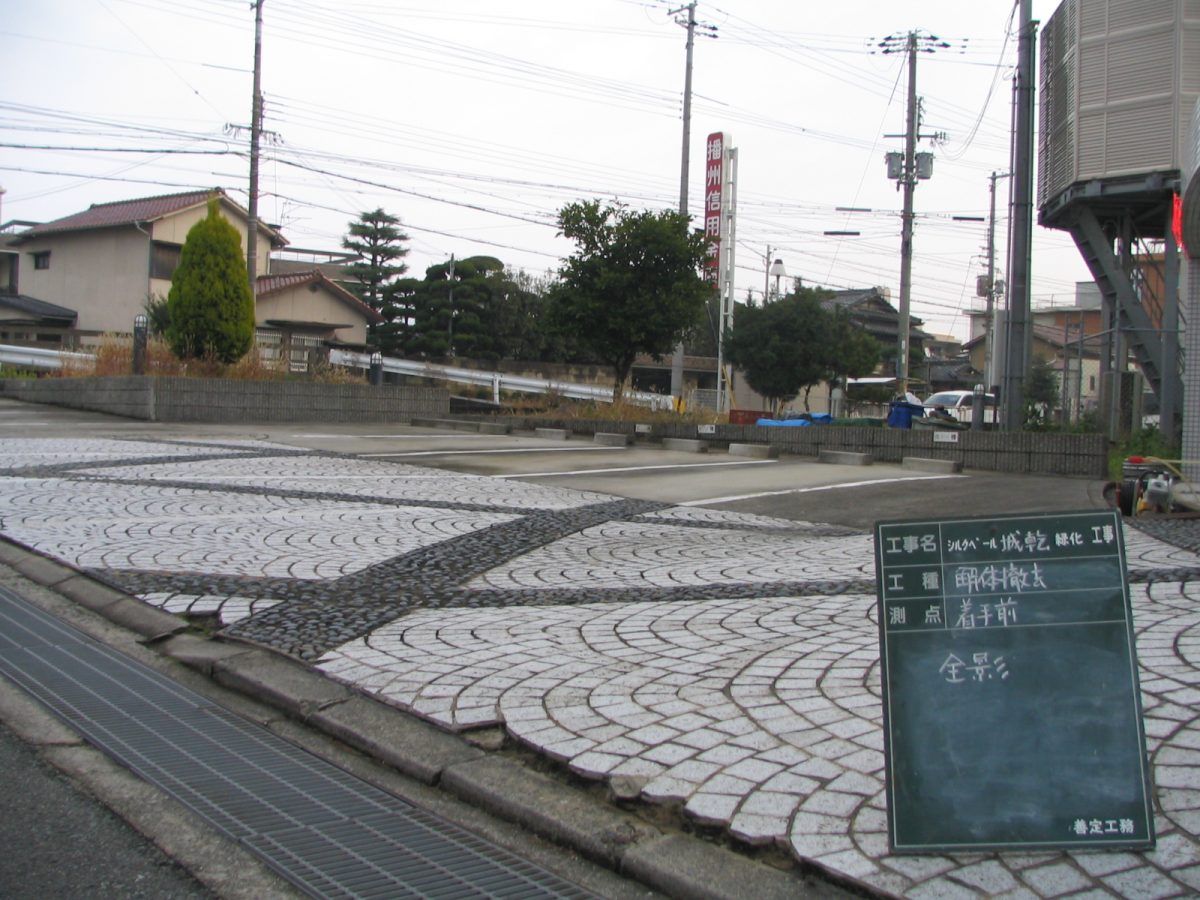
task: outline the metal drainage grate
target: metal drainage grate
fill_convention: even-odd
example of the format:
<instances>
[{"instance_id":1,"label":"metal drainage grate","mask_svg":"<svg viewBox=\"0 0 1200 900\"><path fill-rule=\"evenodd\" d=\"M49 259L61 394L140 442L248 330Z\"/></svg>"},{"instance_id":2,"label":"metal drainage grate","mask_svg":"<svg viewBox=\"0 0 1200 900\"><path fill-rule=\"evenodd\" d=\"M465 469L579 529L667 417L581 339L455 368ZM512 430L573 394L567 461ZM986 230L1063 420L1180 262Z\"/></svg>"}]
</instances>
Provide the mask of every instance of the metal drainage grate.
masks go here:
<instances>
[{"instance_id":1,"label":"metal drainage grate","mask_svg":"<svg viewBox=\"0 0 1200 900\"><path fill-rule=\"evenodd\" d=\"M590 898L594 895L515 855L359 779L85 635L0 587L0 670L119 763L176 798L258 856L281 875L312 896L336 898Z\"/></svg>"}]
</instances>

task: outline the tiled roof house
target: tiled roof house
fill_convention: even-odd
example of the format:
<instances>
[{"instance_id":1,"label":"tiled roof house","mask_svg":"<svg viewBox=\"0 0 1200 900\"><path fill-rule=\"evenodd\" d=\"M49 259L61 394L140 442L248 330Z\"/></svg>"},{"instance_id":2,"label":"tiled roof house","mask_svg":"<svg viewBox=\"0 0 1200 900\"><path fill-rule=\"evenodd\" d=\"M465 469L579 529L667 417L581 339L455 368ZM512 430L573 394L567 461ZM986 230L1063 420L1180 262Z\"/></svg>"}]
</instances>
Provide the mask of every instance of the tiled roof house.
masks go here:
<instances>
[{"instance_id":1,"label":"tiled roof house","mask_svg":"<svg viewBox=\"0 0 1200 900\"><path fill-rule=\"evenodd\" d=\"M6 237L0 234L0 342L47 344L57 329L64 343L88 344L107 333L127 334L150 296L166 297L189 229L206 215L209 198L216 196L223 216L235 227L245 247L248 213L218 188L100 204L53 221L32 225ZM315 269L286 275L261 275L256 286L256 321L270 343L366 345L368 324L381 320L379 314ZM269 274L270 254L287 244L278 231L260 222L257 246L257 271ZM27 340L16 341L19 319ZM14 324L5 332L6 320Z\"/></svg>"}]
</instances>

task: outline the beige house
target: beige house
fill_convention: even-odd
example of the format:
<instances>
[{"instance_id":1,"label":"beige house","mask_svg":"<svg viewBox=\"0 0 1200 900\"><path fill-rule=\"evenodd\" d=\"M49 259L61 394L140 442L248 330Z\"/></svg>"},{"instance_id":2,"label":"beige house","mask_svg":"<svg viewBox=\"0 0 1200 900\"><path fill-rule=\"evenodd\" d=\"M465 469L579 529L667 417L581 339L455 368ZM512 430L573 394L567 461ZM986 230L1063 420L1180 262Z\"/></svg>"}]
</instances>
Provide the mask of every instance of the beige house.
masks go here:
<instances>
[{"instance_id":1,"label":"beige house","mask_svg":"<svg viewBox=\"0 0 1200 900\"><path fill-rule=\"evenodd\" d=\"M246 244L248 213L218 188L95 205L84 211L0 237L0 341L49 345L57 334L59 346L85 346L96 343L102 334L129 334L149 297L166 297L189 229L206 215L209 198L216 196L221 212ZM277 231L259 222L256 248L257 271L263 273L256 286L256 317L261 342L271 346L297 341L305 346L366 345L368 324L382 320L375 311L316 271L277 277L269 274L271 253L287 243Z\"/></svg>"},{"instance_id":2,"label":"beige house","mask_svg":"<svg viewBox=\"0 0 1200 900\"><path fill-rule=\"evenodd\" d=\"M278 354L287 352L292 369L305 369L313 352L333 346L361 349L367 346L367 326L385 321L380 314L318 270L261 276L256 283L256 317L258 343L265 359L278 358Z\"/></svg>"}]
</instances>

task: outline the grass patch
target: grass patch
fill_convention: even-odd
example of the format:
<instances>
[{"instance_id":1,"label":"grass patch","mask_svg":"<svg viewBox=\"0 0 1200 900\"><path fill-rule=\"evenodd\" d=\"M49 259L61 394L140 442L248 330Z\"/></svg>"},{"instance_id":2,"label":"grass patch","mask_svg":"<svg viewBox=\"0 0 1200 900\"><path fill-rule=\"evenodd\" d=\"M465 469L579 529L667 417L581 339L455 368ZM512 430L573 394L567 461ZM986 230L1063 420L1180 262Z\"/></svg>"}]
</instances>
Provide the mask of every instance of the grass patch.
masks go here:
<instances>
[{"instance_id":1,"label":"grass patch","mask_svg":"<svg viewBox=\"0 0 1200 900\"><path fill-rule=\"evenodd\" d=\"M1180 446L1168 443L1156 426L1150 426L1132 434L1124 441L1110 450L1108 461L1108 475L1110 480L1117 481L1121 480L1124 460L1130 456L1146 456L1169 460L1179 460L1181 453Z\"/></svg>"},{"instance_id":2,"label":"grass patch","mask_svg":"<svg viewBox=\"0 0 1200 900\"><path fill-rule=\"evenodd\" d=\"M264 361L257 352L252 351L234 363L224 364L212 357L182 360L173 354L162 338L150 338L147 343L145 375L161 377L222 378L247 381L298 381L339 384L367 384L367 377L352 370L323 363L310 372L292 373L284 360ZM68 359L61 369L46 373L47 377L67 378L78 377L113 377L130 375L133 370L133 347L131 337L105 336L94 350L94 366L79 360Z\"/></svg>"}]
</instances>

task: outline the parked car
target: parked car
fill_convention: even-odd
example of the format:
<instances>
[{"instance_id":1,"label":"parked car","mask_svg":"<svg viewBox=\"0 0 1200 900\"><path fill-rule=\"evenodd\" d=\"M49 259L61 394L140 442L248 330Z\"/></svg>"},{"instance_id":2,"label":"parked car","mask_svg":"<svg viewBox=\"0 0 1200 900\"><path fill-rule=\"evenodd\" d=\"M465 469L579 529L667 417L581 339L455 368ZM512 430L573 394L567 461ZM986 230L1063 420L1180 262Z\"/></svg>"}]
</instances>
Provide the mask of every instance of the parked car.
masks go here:
<instances>
[{"instance_id":1,"label":"parked car","mask_svg":"<svg viewBox=\"0 0 1200 900\"><path fill-rule=\"evenodd\" d=\"M971 423L974 393L968 390L950 390L935 393L926 398L922 404L928 416L929 411L942 407L953 418L964 423ZM995 394L984 394L984 422L994 424L997 420L997 410Z\"/></svg>"}]
</instances>

